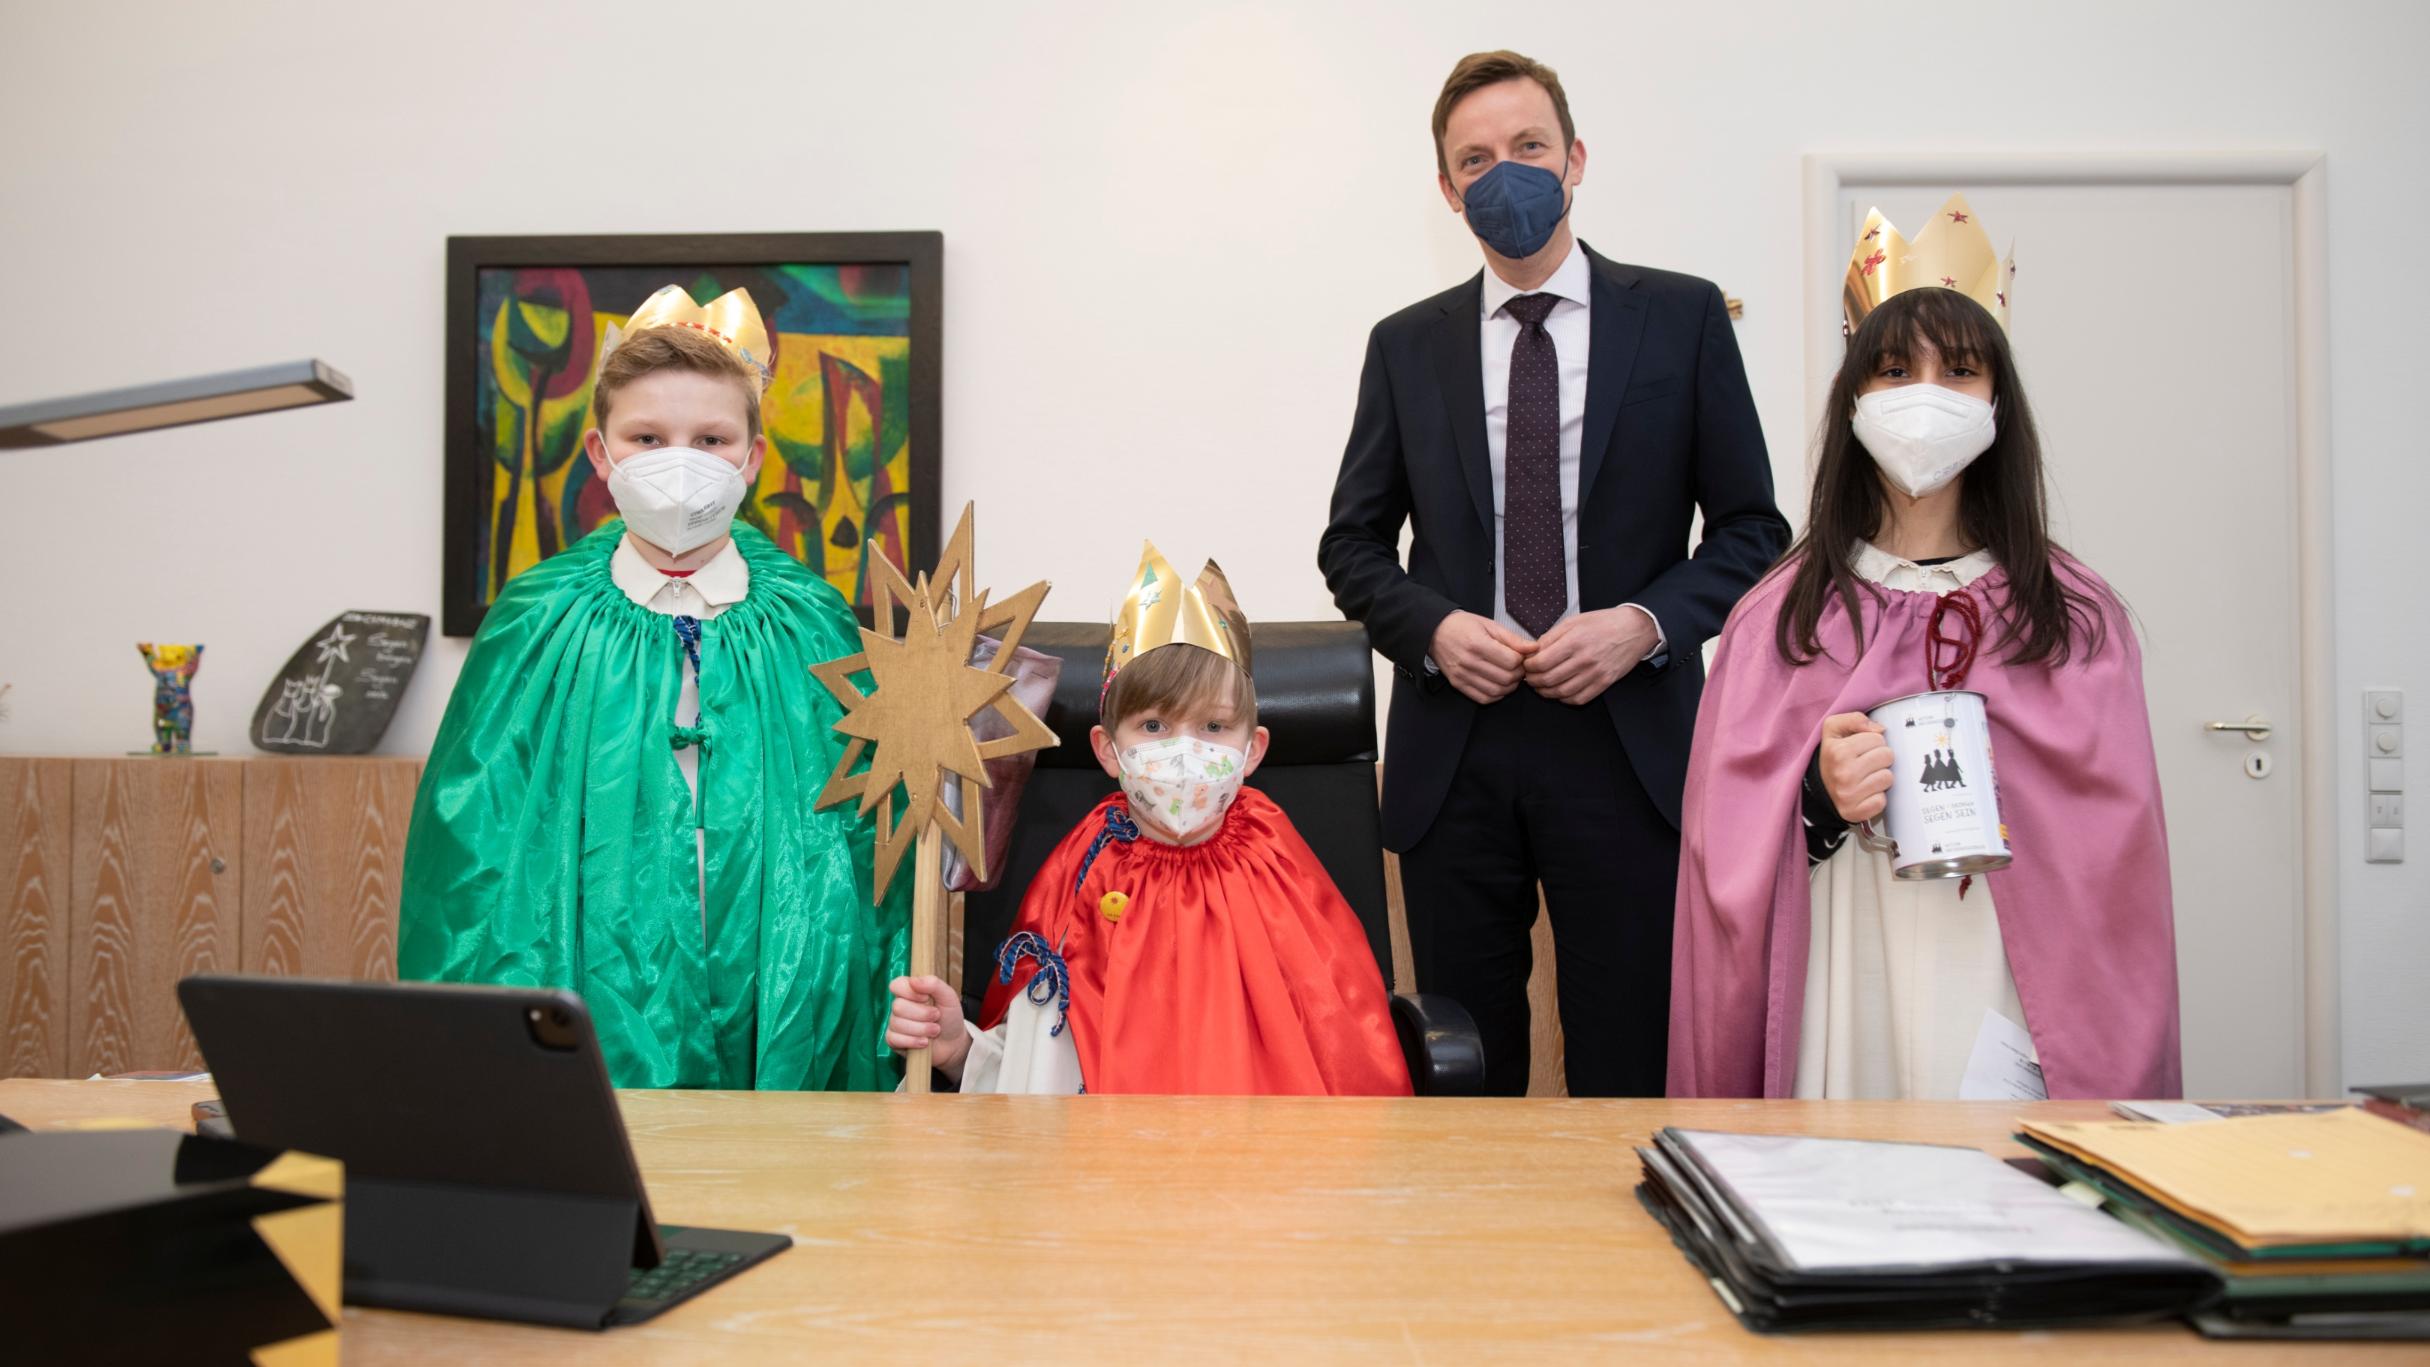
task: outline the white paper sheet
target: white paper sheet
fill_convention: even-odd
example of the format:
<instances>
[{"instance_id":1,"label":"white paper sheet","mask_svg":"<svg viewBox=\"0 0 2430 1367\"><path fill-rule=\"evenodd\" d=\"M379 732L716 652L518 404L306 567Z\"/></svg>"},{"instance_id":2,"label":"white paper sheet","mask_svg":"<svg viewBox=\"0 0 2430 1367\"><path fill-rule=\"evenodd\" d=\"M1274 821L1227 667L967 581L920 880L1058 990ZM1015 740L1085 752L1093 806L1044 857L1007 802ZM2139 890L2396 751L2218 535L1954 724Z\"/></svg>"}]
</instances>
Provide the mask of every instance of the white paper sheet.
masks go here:
<instances>
[{"instance_id":1,"label":"white paper sheet","mask_svg":"<svg viewBox=\"0 0 2430 1367\"><path fill-rule=\"evenodd\" d=\"M2179 1101L2119 1101L2112 1103L2112 1109L2127 1119L2167 1124L2206 1123L2222 1119L2219 1114L2199 1104Z\"/></svg>"},{"instance_id":2,"label":"white paper sheet","mask_svg":"<svg viewBox=\"0 0 2430 1367\"><path fill-rule=\"evenodd\" d=\"M2034 1102L2048 1100L2047 1088L2028 1030L1994 1009L1987 1008L1957 1093L1960 1100L1996 1100Z\"/></svg>"},{"instance_id":3,"label":"white paper sheet","mask_svg":"<svg viewBox=\"0 0 2430 1367\"><path fill-rule=\"evenodd\" d=\"M2351 1102L2219 1102L2199 1103L2175 1101L2115 1101L2111 1108L2127 1119L2169 1124L2201 1123L2244 1116L2315 1113L2346 1108Z\"/></svg>"},{"instance_id":4,"label":"white paper sheet","mask_svg":"<svg viewBox=\"0 0 2430 1367\"><path fill-rule=\"evenodd\" d=\"M2190 1263L2194 1260L1976 1149L1888 1142L1676 1131L1677 1138L1689 1147L1792 1266L1809 1271L1948 1267L1987 1263Z\"/></svg>"}]
</instances>

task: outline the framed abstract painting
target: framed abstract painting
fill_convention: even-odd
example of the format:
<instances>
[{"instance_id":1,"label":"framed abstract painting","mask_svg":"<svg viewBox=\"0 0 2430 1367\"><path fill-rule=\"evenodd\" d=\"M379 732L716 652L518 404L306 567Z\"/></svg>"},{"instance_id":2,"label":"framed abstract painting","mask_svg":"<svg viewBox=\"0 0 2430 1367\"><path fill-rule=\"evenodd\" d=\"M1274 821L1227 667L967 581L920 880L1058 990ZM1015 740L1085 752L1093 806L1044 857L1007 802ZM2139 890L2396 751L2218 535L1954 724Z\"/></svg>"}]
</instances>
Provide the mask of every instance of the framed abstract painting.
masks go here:
<instances>
[{"instance_id":1,"label":"framed abstract painting","mask_svg":"<svg viewBox=\"0 0 2430 1367\"><path fill-rule=\"evenodd\" d=\"M939 552L941 233L450 237L446 289L444 634L471 636L508 580L616 516L613 501L583 453L583 435L596 424L590 398L602 355L632 311L664 284L683 284L698 301L746 287L762 314L775 351L774 377L762 403L768 456L738 515L829 580L869 620L871 560L882 557L900 571L931 564Z\"/></svg>"}]
</instances>

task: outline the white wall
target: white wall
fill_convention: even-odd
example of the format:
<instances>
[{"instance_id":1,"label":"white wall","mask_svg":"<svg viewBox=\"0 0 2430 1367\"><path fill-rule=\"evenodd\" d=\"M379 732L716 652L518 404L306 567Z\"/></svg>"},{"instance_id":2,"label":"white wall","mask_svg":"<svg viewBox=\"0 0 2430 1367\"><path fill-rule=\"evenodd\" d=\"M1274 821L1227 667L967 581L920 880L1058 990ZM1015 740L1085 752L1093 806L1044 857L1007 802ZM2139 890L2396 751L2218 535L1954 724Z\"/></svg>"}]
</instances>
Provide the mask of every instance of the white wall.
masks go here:
<instances>
[{"instance_id":1,"label":"white wall","mask_svg":"<svg viewBox=\"0 0 2430 1367\"><path fill-rule=\"evenodd\" d=\"M1879 30L1846 6L1537 4L1528 18L1488 20L1482 5L858 5L607 0L558 8L492 3L109 5L23 0L0 13L0 403L317 354L355 376L353 404L0 459L0 752L113 753L147 743L148 685L131 645L138 638L205 641L197 740L240 752L253 702L286 653L338 609L438 610L443 242L447 234L940 228L946 237L945 506L980 503L982 571L998 586L1054 579L1049 616L1103 616L1146 534L1179 560L1219 555L1253 617L1331 616L1312 558L1370 324L1477 268L1474 247L1436 197L1424 124L1438 81L1460 53L1509 44L1560 68L1592 160L1576 223L1607 254L1711 276L1748 302L1740 332L1784 500L1800 499L1799 154L1811 150L2314 148L2329 154L2338 658L2345 754L2360 757L2359 690L2409 686L2420 744L2430 744L2430 535L2430 473L2420 433L2430 100L2420 74L2430 9L2410 4L2064 4L1934 7ZM2357 1081L2430 1076L2430 822L2401 867L2362 864L2360 768L2343 778L2346 1074ZM426 747L463 648L439 641L387 745ZM2121 299L2116 363L2168 339Z\"/></svg>"}]
</instances>

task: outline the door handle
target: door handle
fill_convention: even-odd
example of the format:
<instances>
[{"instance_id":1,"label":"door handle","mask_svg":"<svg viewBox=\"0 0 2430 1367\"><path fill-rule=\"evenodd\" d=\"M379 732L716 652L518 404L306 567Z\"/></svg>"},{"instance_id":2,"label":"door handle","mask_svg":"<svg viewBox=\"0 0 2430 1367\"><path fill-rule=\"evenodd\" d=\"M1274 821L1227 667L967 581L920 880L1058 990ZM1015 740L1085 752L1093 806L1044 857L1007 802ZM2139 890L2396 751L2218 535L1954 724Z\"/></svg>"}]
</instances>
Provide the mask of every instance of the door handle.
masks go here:
<instances>
[{"instance_id":1,"label":"door handle","mask_svg":"<svg viewBox=\"0 0 2430 1367\"><path fill-rule=\"evenodd\" d=\"M2213 721L2205 723L2205 730L2216 733L2242 733L2249 741L2258 742L2268 739L2272 732L2272 726L2256 714L2242 721Z\"/></svg>"}]
</instances>

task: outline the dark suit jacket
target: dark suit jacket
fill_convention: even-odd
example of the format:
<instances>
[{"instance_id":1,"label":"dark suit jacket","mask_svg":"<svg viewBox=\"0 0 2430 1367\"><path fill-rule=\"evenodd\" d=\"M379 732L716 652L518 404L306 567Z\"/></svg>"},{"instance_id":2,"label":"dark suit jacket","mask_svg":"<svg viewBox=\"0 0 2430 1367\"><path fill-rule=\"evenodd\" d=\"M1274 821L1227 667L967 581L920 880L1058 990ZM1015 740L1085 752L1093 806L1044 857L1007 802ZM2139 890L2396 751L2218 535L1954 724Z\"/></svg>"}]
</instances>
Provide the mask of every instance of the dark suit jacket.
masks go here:
<instances>
[{"instance_id":1,"label":"dark suit jacket","mask_svg":"<svg viewBox=\"0 0 2430 1367\"><path fill-rule=\"evenodd\" d=\"M1618 680L1600 700L1649 795L1677 825L1693 723L1703 678L1701 646L1788 543L1787 525L1775 507L1769 462L1723 297L1713 284L1693 277L1608 261L1588 250L1592 282L1589 371L1580 466L1577 550L1582 611L1635 602L1657 615L1668 652ZM1422 665L1438 624L1455 609L1493 616L1496 568L1480 348L1481 275L1385 319L1371 333L1351 432L1318 560L1340 610L1366 626L1376 647L1399 671L1389 713L1383 807L1385 844L1404 851L1426 834L1453 779L1476 705ZM1414 522L1415 538L1405 570L1397 554L1404 521ZM1687 544L1692 515L1701 506L1705 528L1692 555Z\"/></svg>"}]
</instances>

